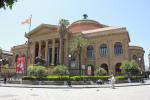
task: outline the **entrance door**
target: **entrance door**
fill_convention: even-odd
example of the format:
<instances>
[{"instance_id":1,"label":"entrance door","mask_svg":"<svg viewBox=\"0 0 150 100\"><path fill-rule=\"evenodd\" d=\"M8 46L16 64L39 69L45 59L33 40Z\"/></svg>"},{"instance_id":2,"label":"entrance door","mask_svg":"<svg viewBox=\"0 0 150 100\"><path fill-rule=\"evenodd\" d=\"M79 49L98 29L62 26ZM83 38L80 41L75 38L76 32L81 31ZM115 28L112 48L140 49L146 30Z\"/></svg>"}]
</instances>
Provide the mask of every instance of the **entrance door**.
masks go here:
<instances>
[{"instance_id":1,"label":"entrance door","mask_svg":"<svg viewBox=\"0 0 150 100\"><path fill-rule=\"evenodd\" d=\"M54 65L57 65L59 62L59 48L57 46L55 49L55 54L54 61Z\"/></svg>"},{"instance_id":2,"label":"entrance door","mask_svg":"<svg viewBox=\"0 0 150 100\"><path fill-rule=\"evenodd\" d=\"M52 56L52 48L48 48L48 66L52 65L51 64L52 58L51 60Z\"/></svg>"}]
</instances>

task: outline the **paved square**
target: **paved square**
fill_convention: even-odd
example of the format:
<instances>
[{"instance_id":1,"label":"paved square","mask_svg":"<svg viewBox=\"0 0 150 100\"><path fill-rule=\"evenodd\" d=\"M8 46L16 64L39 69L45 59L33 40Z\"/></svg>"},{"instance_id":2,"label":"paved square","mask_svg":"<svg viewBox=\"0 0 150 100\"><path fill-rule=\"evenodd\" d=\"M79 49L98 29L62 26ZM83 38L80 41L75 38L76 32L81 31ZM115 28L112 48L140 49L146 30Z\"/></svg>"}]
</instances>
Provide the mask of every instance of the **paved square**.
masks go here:
<instances>
[{"instance_id":1,"label":"paved square","mask_svg":"<svg viewBox=\"0 0 150 100\"><path fill-rule=\"evenodd\" d=\"M41 88L22 88L4 87L0 87L0 100L150 100L149 89L150 91L150 85L146 85L142 86L138 86L122 87L117 87L116 89L104 88L91 88L71 89L67 88L63 89L59 89Z\"/></svg>"}]
</instances>

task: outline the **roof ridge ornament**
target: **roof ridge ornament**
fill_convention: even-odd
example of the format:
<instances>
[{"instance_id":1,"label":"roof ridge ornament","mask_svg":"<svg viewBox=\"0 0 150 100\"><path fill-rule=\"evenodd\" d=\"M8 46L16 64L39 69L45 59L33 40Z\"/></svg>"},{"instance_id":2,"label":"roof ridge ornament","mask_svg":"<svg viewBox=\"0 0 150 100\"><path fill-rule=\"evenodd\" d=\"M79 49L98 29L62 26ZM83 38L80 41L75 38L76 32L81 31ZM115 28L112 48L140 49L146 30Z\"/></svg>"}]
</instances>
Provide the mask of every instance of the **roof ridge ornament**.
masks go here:
<instances>
[{"instance_id":1,"label":"roof ridge ornament","mask_svg":"<svg viewBox=\"0 0 150 100\"><path fill-rule=\"evenodd\" d=\"M88 15L87 14L83 14L83 19L87 19Z\"/></svg>"}]
</instances>

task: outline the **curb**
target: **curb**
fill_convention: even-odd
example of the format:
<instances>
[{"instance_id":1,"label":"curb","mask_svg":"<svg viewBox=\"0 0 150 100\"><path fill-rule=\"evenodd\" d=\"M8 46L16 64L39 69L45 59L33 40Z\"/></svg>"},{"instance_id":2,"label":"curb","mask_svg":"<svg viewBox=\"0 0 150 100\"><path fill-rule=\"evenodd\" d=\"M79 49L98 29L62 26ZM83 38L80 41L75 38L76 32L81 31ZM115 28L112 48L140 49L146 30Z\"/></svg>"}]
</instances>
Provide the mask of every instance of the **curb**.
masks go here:
<instances>
[{"instance_id":1,"label":"curb","mask_svg":"<svg viewBox=\"0 0 150 100\"><path fill-rule=\"evenodd\" d=\"M9 87L22 88L43 88L56 89L79 89L84 88L82 89L87 88L110 88L110 86L85 86L73 87L75 86L70 87L66 86L61 86L63 87L60 86L56 87L58 86L52 87L48 86L50 87L46 86L48 87L44 86L46 87L42 86L21 86L7 85L0 85L0 87ZM114 87L126 87L137 86L150 85L150 84L134 84L132 85L122 85L118 86L120 85L116 86Z\"/></svg>"}]
</instances>

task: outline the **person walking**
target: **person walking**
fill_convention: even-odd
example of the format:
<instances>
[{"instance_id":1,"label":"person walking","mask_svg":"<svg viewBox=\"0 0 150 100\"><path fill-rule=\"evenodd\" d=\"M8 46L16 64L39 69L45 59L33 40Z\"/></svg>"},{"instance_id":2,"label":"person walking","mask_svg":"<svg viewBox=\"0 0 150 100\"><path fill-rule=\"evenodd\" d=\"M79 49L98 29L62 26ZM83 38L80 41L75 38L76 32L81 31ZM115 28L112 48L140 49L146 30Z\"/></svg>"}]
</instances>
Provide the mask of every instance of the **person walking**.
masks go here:
<instances>
[{"instance_id":1,"label":"person walking","mask_svg":"<svg viewBox=\"0 0 150 100\"><path fill-rule=\"evenodd\" d=\"M69 80L68 79L67 83L69 87L73 87L71 85L71 81Z\"/></svg>"},{"instance_id":2,"label":"person walking","mask_svg":"<svg viewBox=\"0 0 150 100\"><path fill-rule=\"evenodd\" d=\"M114 85L116 80L115 79L114 75L112 73L110 81L111 87L113 89L115 89L115 85Z\"/></svg>"},{"instance_id":3,"label":"person walking","mask_svg":"<svg viewBox=\"0 0 150 100\"><path fill-rule=\"evenodd\" d=\"M7 80L6 76L5 78L4 76L4 84L6 84Z\"/></svg>"}]
</instances>

